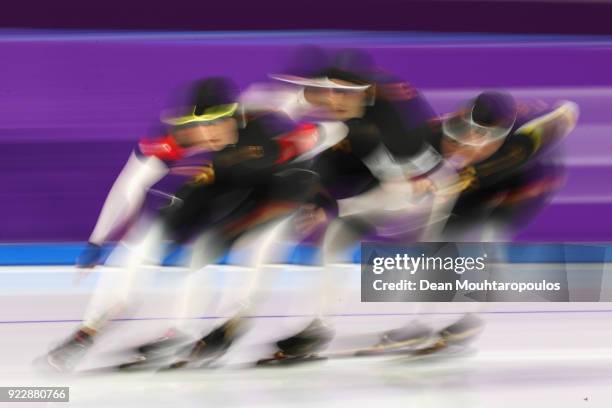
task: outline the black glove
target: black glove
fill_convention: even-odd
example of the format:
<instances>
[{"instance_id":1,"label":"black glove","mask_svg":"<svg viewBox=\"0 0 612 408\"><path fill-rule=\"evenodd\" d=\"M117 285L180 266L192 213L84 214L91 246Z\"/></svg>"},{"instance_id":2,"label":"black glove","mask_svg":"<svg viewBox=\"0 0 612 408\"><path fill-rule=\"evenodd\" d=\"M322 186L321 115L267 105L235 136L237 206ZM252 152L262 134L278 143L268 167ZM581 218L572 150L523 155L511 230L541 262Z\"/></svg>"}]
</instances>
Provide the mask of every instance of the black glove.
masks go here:
<instances>
[{"instance_id":1,"label":"black glove","mask_svg":"<svg viewBox=\"0 0 612 408\"><path fill-rule=\"evenodd\" d=\"M76 261L76 267L81 268L92 268L99 264L102 257L102 247L99 245L91 243L88 243L85 248L78 257Z\"/></svg>"}]
</instances>

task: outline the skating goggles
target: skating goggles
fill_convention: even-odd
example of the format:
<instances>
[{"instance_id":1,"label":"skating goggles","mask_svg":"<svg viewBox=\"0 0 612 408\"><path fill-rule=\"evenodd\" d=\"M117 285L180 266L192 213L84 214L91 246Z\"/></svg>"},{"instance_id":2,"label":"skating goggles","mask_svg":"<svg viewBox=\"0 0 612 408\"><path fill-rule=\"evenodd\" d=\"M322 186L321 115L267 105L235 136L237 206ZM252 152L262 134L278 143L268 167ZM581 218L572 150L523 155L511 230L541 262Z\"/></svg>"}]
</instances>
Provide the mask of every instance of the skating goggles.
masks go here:
<instances>
[{"instance_id":1,"label":"skating goggles","mask_svg":"<svg viewBox=\"0 0 612 408\"><path fill-rule=\"evenodd\" d=\"M234 115L238 108L238 103L237 103L214 106L207 109L200 115L196 115L195 111L197 107L193 107L190 114L182 116L175 116L168 112L162 113L161 118L162 122L175 126L184 126L192 124L203 125L212 125L223 119L225 119Z\"/></svg>"},{"instance_id":2,"label":"skating goggles","mask_svg":"<svg viewBox=\"0 0 612 408\"><path fill-rule=\"evenodd\" d=\"M442 126L444 134L458 143L475 147L480 147L504 138L509 134L515 122L516 117L507 126L484 126L477 123L473 119L472 114L472 110L467 110L458 114L449 115L443 119Z\"/></svg>"}]
</instances>

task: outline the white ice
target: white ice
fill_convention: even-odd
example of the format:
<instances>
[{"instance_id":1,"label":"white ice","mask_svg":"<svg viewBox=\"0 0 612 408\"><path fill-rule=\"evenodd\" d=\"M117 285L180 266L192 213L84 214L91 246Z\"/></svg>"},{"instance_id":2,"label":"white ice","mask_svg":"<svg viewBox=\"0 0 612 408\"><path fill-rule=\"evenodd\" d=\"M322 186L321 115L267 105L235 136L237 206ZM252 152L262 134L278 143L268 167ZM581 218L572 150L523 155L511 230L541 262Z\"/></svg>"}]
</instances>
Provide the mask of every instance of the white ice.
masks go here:
<instances>
[{"instance_id":1,"label":"white ice","mask_svg":"<svg viewBox=\"0 0 612 408\"><path fill-rule=\"evenodd\" d=\"M309 319L309 294L307 289L311 271L294 267L281 268L267 292L267 301L253 313L251 329L222 360L219 368L159 373L97 373L84 371L118 361L117 351L158 336L172 323L171 306L177 283L184 272L176 268L165 268L151 288L142 288L146 293L143 305L129 320L116 321L78 368L80 372L60 375L43 370L32 362L69 334L78 325L96 276L90 276L79 286L73 286L74 269L65 267L0 268L0 386L70 386L70 407L213 407L254 406L259 407L330 406L485 407L609 407L612 400L612 303L507 303L487 304L481 311L487 324L483 334L473 346L475 353L444 359L409 361L400 357L340 359L281 368L256 368L245 365L270 353L270 343L305 325ZM351 338L352 345L368 345L376 340L376 333L404 324L415 318L414 311L429 312L422 319L438 327L455 319L466 305L444 304L418 309L411 303L360 304L358 300L358 267L342 315L334 319L338 335L330 349L338 348ZM201 319L192 320L203 331L217 321L203 309ZM219 267L218 289L231 287L226 278L234 272Z\"/></svg>"}]
</instances>

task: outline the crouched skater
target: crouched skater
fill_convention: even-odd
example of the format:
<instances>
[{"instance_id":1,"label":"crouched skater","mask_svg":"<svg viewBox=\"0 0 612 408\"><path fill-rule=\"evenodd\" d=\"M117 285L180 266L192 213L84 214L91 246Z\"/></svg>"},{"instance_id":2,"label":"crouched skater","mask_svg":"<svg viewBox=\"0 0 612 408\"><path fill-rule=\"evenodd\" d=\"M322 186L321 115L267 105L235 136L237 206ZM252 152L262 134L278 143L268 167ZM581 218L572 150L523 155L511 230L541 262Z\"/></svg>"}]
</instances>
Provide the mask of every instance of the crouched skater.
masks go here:
<instances>
[{"instance_id":1,"label":"crouched skater","mask_svg":"<svg viewBox=\"0 0 612 408\"><path fill-rule=\"evenodd\" d=\"M574 129L579 113L578 105L570 101L559 101L551 106L541 101L530 100L518 101L509 93L497 91L485 91L466 103L457 111L416 129L459 175L457 182L446 194L456 194L456 198L440 231L439 240L446 243L438 249L459 256L458 242L481 242L485 253L489 254L489 263L505 263L504 255L498 251L500 247L486 244L511 241L521 229L542 210L564 183L563 151L558 144ZM435 331L422 318L411 322L406 326L383 333L372 353L380 353L426 342L420 353L429 353L443 349L450 345L462 346L478 336L483 329L482 321L473 313L469 313ZM438 277L445 282L454 282L454 274L439 273ZM490 300L496 299L496 293L487 293L481 298ZM453 301L453 291L448 299L436 298L436 302ZM496 268L490 265L487 273L496 274Z\"/></svg>"},{"instance_id":2,"label":"crouched skater","mask_svg":"<svg viewBox=\"0 0 612 408\"><path fill-rule=\"evenodd\" d=\"M240 245L243 239L258 242L257 248L239 261L252 273L252 283L239 301L245 311L254 290L258 268L267 256L267 246L279 225L297 209L314 184L315 174L295 164L295 159L317 145L317 131L311 126L296 127L281 114L263 113L248 117L237 102L237 88L230 80L223 78L209 78L194 84L189 107L175 114L165 114L162 120L170 126L168 134L159 138L142 140L131 156L110 191L86 249L76 262L78 267L91 268L100 262L102 246L117 229L123 227L140 213L149 188L168 174L181 174L188 178L164 206L154 216L152 222L135 222L108 260L120 268L115 272L104 269L85 314L83 324L65 341L48 353L47 360L52 367L62 371L72 369L92 346L96 337L117 317L135 303L138 289L151 271L144 265L161 264L166 254L164 242L183 243L194 241L189 268L193 271L215 262L227 251ZM239 330L241 314L239 310L232 319L188 347L191 358L222 352L230 343ZM205 353L202 344L210 345Z\"/></svg>"},{"instance_id":3,"label":"crouched skater","mask_svg":"<svg viewBox=\"0 0 612 408\"><path fill-rule=\"evenodd\" d=\"M278 350L272 358L260 363L302 361L312 358L330 342L333 336L332 320L338 313L344 287L334 282L347 282L354 271L350 250L362 239L375 235L391 242L404 242L432 234L430 218L448 214L449 199L439 200L438 191L453 183L456 176L422 135L414 130L436 117L421 94L409 84L385 73L377 67L368 55L357 50L348 50L337 54L329 65L308 77L292 75L276 76L279 80L298 86L317 109L316 114L342 123L347 130L333 147L322 152L314 158L313 169L319 174L322 188L309 202L296 218L302 231L307 234L325 227L322 239L323 266L320 271L321 280L314 303L317 307L316 316L305 328L294 335L276 342Z\"/></svg>"}]
</instances>

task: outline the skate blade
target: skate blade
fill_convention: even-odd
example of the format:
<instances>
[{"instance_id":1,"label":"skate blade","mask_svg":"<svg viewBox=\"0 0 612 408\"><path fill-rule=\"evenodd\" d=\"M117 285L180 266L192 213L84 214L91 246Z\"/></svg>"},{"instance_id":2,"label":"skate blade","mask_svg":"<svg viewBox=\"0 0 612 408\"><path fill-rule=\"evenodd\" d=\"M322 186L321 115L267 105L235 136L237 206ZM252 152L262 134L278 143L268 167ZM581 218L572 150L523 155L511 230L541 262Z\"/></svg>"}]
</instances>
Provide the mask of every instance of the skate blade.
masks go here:
<instances>
[{"instance_id":1,"label":"skate blade","mask_svg":"<svg viewBox=\"0 0 612 408\"><path fill-rule=\"evenodd\" d=\"M48 373L61 374L69 374L73 372L73 368L55 361L53 357L47 354L36 358L31 363L34 368L42 372Z\"/></svg>"},{"instance_id":2,"label":"skate blade","mask_svg":"<svg viewBox=\"0 0 612 408\"><path fill-rule=\"evenodd\" d=\"M79 370L78 373L104 373L111 372L132 373L149 371L153 372L171 361L170 357L158 358L147 358L143 356L137 356L132 360L124 363L87 369L85 370Z\"/></svg>"},{"instance_id":3,"label":"skate blade","mask_svg":"<svg viewBox=\"0 0 612 408\"><path fill-rule=\"evenodd\" d=\"M213 364L222 357L224 353L217 355L208 357L204 359L198 359L192 360L188 359L180 360L174 362L168 365L158 369L158 372L172 371L181 369L186 370L209 369L218 367Z\"/></svg>"},{"instance_id":4,"label":"skate blade","mask_svg":"<svg viewBox=\"0 0 612 408\"><path fill-rule=\"evenodd\" d=\"M366 349L357 351L352 355L355 357L373 357L382 356L409 355L415 352L414 348L401 349L395 348L389 349L383 348L381 349Z\"/></svg>"},{"instance_id":5,"label":"skate blade","mask_svg":"<svg viewBox=\"0 0 612 408\"><path fill-rule=\"evenodd\" d=\"M82 374L90 374L113 373L131 373L154 372L162 363L147 361L148 362L135 361L131 361L125 363L99 367L91 368L83 370L78 370L77 373Z\"/></svg>"},{"instance_id":6,"label":"skate blade","mask_svg":"<svg viewBox=\"0 0 612 408\"><path fill-rule=\"evenodd\" d=\"M438 349L431 347L426 348L399 358L395 361L402 362L423 362L423 363L439 361L446 361L455 359L468 358L477 354L477 350L472 348L458 347L449 345L445 347Z\"/></svg>"},{"instance_id":7,"label":"skate blade","mask_svg":"<svg viewBox=\"0 0 612 408\"><path fill-rule=\"evenodd\" d=\"M352 354L353 356L358 357L379 356L401 354L408 354L413 352L418 349L416 347L426 342L430 337L420 337L402 341L396 342L389 344L378 344L369 348L358 350Z\"/></svg>"},{"instance_id":8,"label":"skate blade","mask_svg":"<svg viewBox=\"0 0 612 408\"><path fill-rule=\"evenodd\" d=\"M147 371L155 370L157 369L168 361L169 361L169 357L161 358L148 358L141 356L132 361L115 366L118 371L124 372Z\"/></svg>"},{"instance_id":9,"label":"skate blade","mask_svg":"<svg viewBox=\"0 0 612 408\"><path fill-rule=\"evenodd\" d=\"M159 372L163 372L172 371L180 369L185 368L189 365L189 361L187 360L181 360L172 363L166 366L162 367L157 370Z\"/></svg>"},{"instance_id":10,"label":"skate blade","mask_svg":"<svg viewBox=\"0 0 612 408\"><path fill-rule=\"evenodd\" d=\"M258 360L255 364L255 366L260 367L289 366L313 362L324 361L329 358L325 356L308 356L306 357L295 357L275 358L275 357Z\"/></svg>"},{"instance_id":11,"label":"skate blade","mask_svg":"<svg viewBox=\"0 0 612 408\"><path fill-rule=\"evenodd\" d=\"M182 350L186 347L190 349L193 342L194 341L188 338L182 339L177 339L169 343L162 346L150 347L152 346L140 346L132 348L132 350L135 354L142 355L148 357L155 358L174 355Z\"/></svg>"}]
</instances>

